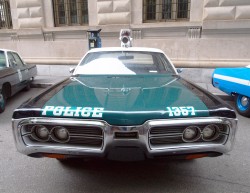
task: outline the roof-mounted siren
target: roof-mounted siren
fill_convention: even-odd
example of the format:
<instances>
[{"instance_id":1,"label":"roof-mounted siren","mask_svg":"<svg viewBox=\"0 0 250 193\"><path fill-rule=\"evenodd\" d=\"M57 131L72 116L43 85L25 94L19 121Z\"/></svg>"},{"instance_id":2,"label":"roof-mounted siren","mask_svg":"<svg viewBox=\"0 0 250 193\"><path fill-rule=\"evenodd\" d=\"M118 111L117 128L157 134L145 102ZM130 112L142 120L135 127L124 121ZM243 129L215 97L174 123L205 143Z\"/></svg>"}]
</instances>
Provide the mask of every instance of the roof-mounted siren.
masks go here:
<instances>
[{"instance_id":1,"label":"roof-mounted siren","mask_svg":"<svg viewBox=\"0 0 250 193\"><path fill-rule=\"evenodd\" d=\"M120 38L119 38L121 41L121 47L132 47L132 39L131 34L132 36L132 31L129 29L121 29L120 34Z\"/></svg>"}]
</instances>

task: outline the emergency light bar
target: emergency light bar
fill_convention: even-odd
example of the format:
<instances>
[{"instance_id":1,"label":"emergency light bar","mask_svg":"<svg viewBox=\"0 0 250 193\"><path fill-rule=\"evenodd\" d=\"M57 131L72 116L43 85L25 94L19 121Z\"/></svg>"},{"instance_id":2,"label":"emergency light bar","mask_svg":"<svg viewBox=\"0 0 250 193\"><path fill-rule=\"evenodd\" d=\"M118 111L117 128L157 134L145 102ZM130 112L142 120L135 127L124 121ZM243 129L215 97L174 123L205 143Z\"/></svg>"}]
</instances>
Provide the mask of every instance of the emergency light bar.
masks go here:
<instances>
[{"instance_id":1,"label":"emergency light bar","mask_svg":"<svg viewBox=\"0 0 250 193\"><path fill-rule=\"evenodd\" d=\"M119 38L121 41L121 47L132 47L132 39L131 35L132 33L130 29L121 29L120 34L120 38Z\"/></svg>"}]
</instances>

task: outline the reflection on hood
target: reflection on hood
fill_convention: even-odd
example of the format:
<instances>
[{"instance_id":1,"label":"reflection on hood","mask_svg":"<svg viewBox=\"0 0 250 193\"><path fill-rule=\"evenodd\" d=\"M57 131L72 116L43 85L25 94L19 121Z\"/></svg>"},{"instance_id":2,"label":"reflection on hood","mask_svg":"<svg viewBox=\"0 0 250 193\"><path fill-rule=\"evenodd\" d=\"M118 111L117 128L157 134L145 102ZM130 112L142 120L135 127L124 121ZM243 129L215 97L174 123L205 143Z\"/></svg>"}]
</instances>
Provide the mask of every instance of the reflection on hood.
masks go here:
<instances>
[{"instance_id":1,"label":"reflection on hood","mask_svg":"<svg viewBox=\"0 0 250 193\"><path fill-rule=\"evenodd\" d=\"M76 70L75 74L89 74L98 75L102 74L111 75L117 74L124 75L135 75L136 73L129 69L119 60L115 58L99 58L101 59L96 59L82 66L79 66Z\"/></svg>"}]
</instances>

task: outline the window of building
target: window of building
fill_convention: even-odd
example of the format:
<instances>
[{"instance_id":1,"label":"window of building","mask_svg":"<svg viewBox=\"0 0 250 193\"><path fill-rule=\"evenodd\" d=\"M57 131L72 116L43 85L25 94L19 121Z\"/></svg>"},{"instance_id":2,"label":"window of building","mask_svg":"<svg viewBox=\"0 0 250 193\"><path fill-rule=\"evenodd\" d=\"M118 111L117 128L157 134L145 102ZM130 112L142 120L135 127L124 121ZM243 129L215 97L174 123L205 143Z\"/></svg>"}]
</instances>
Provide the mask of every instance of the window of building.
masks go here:
<instances>
[{"instance_id":1,"label":"window of building","mask_svg":"<svg viewBox=\"0 0 250 193\"><path fill-rule=\"evenodd\" d=\"M144 11L144 21L161 21L189 19L190 15L190 1L192 0L145 0L143 1Z\"/></svg>"},{"instance_id":2,"label":"window of building","mask_svg":"<svg viewBox=\"0 0 250 193\"><path fill-rule=\"evenodd\" d=\"M0 29L5 28L12 28L12 25L11 14L9 0L0 0Z\"/></svg>"},{"instance_id":3,"label":"window of building","mask_svg":"<svg viewBox=\"0 0 250 193\"><path fill-rule=\"evenodd\" d=\"M87 25L88 23L88 1L86 0L53 0L54 8L55 25L58 26L62 26L81 25Z\"/></svg>"}]
</instances>

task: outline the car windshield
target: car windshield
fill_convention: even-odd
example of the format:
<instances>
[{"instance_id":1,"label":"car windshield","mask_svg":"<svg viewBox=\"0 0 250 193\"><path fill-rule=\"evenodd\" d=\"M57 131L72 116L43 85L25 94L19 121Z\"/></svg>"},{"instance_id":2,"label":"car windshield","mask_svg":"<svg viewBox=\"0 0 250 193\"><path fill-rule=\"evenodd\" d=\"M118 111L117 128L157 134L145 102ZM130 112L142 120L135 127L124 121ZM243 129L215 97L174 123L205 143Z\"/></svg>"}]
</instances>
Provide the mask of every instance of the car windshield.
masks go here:
<instances>
[{"instance_id":1,"label":"car windshield","mask_svg":"<svg viewBox=\"0 0 250 193\"><path fill-rule=\"evenodd\" d=\"M105 51L101 52L95 52L87 54L80 64L76 69L74 75L84 74L82 75L89 74L116 75L122 74L126 75L147 74L175 74L175 71L171 64L164 54L155 52L133 51Z\"/></svg>"}]
</instances>

